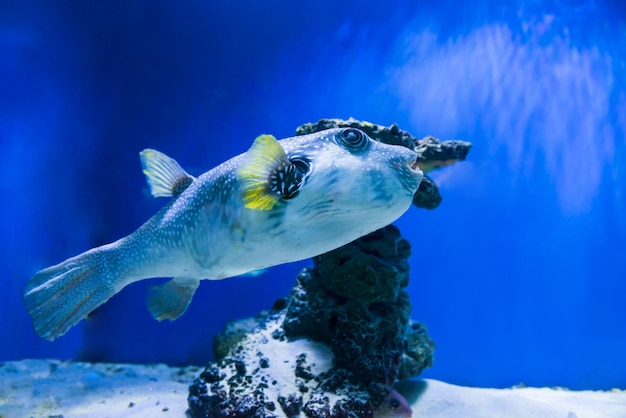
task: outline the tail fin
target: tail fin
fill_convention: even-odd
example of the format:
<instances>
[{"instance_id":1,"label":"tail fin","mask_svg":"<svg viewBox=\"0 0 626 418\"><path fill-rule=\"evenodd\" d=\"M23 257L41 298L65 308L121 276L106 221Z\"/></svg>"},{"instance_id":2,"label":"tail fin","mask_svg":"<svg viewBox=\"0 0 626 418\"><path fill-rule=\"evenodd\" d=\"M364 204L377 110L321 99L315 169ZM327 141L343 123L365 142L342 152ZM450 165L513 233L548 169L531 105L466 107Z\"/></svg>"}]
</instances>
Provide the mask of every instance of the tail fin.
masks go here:
<instances>
[{"instance_id":1,"label":"tail fin","mask_svg":"<svg viewBox=\"0 0 626 418\"><path fill-rule=\"evenodd\" d=\"M51 341L64 334L73 326L110 298L122 288L115 283L120 283L119 274L112 265L112 250L109 245L93 249L56 265L40 271L33 276L27 284L23 297L24 304L29 314L33 319L33 324L36 331L41 337Z\"/></svg>"}]
</instances>

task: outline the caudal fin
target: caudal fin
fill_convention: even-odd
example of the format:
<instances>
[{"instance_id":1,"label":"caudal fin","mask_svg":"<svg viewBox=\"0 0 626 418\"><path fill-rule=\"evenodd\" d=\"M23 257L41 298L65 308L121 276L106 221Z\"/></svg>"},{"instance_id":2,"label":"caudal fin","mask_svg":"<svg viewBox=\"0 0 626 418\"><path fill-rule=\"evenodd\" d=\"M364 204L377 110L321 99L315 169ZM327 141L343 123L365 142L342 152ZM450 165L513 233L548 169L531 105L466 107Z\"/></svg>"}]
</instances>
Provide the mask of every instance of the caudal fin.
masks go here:
<instances>
[{"instance_id":1,"label":"caudal fin","mask_svg":"<svg viewBox=\"0 0 626 418\"><path fill-rule=\"evenodd\" d=\"M27 283L23 297L24 304L29 314L33 319L33 324L36 331L41 337L51 341L64 334L73 326L114 295L120 288L114 284L119 283L111 266L110 253L111 249L106 246L93 249L56 265L40 271L33 276Z\"/></svg>"}]
</instances>

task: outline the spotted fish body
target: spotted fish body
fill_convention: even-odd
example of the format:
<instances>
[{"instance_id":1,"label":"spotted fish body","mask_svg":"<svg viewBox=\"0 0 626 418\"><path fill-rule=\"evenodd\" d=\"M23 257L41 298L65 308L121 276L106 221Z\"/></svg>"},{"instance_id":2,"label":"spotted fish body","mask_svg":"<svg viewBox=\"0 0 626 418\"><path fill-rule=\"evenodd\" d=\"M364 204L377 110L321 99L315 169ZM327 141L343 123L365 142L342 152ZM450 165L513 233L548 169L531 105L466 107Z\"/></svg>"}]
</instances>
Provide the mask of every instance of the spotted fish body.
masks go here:
<instances>
[{"instance_id":1,"label":"spotted fish body","mask_svg":"<svg viewBox=\"0 0 626 418\"><path fill-rule=\"evenodd\" d=\"M201 279L224 279L252 271L312 257L334 249L393 222L409 208L423 174L414 165L417 155L407 148L379 143L355 128L328 130L278 141L268 135L259 136L248 152L231 159L195 179L183 171L174 160L154 150L144 150L141 157L153 196L173 196L172 200L135 232L113 243L95 248L35 274L25 287L24 302L38 335L50 340L57 338L128 284L152 277L174 277L165 284L150 288L147 307L156 319L175 319L184 313Z\"/></svg>"}]
</instances>

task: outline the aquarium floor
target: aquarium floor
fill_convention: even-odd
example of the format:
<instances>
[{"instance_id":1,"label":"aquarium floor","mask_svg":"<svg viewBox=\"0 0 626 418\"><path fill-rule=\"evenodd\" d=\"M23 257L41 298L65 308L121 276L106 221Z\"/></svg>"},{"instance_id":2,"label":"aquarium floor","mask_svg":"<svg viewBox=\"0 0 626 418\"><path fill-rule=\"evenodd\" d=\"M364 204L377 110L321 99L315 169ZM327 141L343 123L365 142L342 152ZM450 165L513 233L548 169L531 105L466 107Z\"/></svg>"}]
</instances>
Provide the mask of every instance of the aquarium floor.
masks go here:
<instances>
[{"instance_id":1,"label":"aquarium floor","mask_svg":"<svg viewBox=\"0 0 626 418\"><path fill-rule=\"evenodd\" d=\"M173 368L161 365L95 364L67 362L52 360L26 360L0 363L0 418L21 417L186 417L188 384L202 371L199 367ZM427 379L405 382L399 385L398 389L412 405L414 417L427 418L461 417L468 418L488 417L543 418L626 418L626 391L616 390L608 392L590 391L572 391L543 388L489 389L461 387L434 380Z\"/></svg>"}]
</instances>

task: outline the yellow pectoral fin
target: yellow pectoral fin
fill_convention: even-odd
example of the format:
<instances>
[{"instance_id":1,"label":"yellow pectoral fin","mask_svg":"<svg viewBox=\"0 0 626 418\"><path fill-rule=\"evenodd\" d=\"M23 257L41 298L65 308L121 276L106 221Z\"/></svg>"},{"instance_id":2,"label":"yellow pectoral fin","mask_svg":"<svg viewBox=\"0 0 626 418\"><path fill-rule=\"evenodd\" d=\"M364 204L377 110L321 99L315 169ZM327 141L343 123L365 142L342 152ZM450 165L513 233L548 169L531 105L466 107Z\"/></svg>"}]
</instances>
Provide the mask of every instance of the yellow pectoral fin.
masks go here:
<instances>
[{"instance_id":1,"label":"yellow pectoral fin","mask_svg":"<svg viewBox=\"0 0 626 418\"><path fill-rule=\"evenodd\" d=\"M280 143L271 135L262 135L257 137L253 144L246 154L243 162L237 171L237 176L242 186L242 199L246 208L258 210L272 210L281 197L280 193L273 192L271 188L270 181L273 172L283 166L290 163Z\"/></svg>"},{"instance_id":2,"label":"yellow pectoral fin","mask_svg":"<svg viewBox=\"0 0 626 418\"><path fill-rule=\"evenodd\" d=\"M242 194L243 201L246 208L258 210L269 210L273 209L276 203L280 200L280 196L275 195L266 192L265 187L260 188L244 190Z\"/></svg>"}]
</instances>

